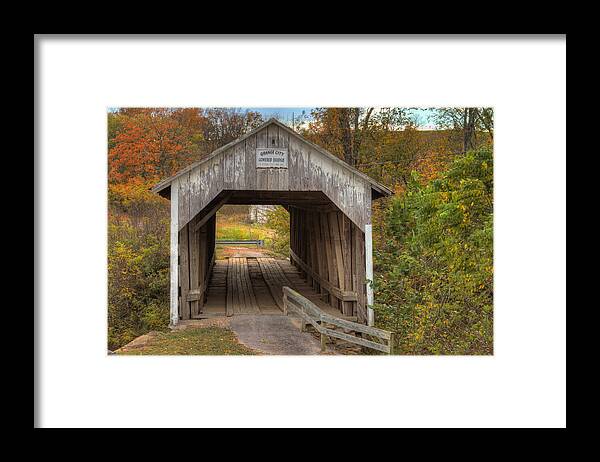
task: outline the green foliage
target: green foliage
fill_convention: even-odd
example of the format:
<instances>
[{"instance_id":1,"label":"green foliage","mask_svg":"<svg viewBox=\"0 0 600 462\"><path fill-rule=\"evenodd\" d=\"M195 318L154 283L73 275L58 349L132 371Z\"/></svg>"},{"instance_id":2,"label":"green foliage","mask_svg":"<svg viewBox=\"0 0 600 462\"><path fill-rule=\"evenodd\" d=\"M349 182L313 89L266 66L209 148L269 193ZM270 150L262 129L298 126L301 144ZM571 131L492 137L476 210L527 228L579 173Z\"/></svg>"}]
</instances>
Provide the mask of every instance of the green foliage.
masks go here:
<instances>
[{"instance_id":1,"label":"green foliage","mask_svg":"<svg viewBox=\"0 0 600 462\"><path fill-rule=\"evenodd\" d=\"M265 226L273 230L272 235L266 239L265 243L268 248L279 255L289 256L290 234L290 219L289 214L285 208L281 206L276 206L274 209L267 212L267 220Z\"/></svg>"},{"instance_id":2,"label":"green foliage","mask_svg":"<svg viewBox=\"0 0 600 462\"><path fill-rule=\"evenodd\" d=\"M122 346L140 335L152 330L165 330L169 322L169 252L166 225L164 220L162 233L148 233L127 223L109 223L108 256L108 348L113 350Z\"/></svg>"},{"instance_id":3,"label":"green foliage","mask_svg":"<svg viewBox=\"0 0 600 462\"><path fill-rule=\"evenodd\" d=\"M378 326L398 332L400 352L406 354L491 354L493 350L493 156L490 150L471 151L456 159L441 177L422 186L417 176L413 175L403 196L394 198L385 214L381 241L375 244L375 307Z\"/></svg>"}]
</instances>

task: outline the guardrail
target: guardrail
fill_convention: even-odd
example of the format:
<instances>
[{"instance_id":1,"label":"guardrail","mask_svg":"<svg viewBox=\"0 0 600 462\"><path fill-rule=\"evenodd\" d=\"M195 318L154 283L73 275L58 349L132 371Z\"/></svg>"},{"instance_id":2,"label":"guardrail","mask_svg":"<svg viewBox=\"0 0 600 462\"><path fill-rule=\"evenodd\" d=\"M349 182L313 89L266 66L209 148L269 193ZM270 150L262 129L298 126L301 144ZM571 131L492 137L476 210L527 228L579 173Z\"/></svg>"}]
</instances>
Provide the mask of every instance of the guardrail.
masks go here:
<instances>
[{"instance_id":1,"label":"guardrail","mask_svg":"<svg viewBox=\"0 0 600 462\"><path fill-rule=\"evenodd\" d=\"M336 338L365 347L391 354L395 354L395 333L335 317L326 313L315 304L287 286L283 286L283 291L284 313L287 315L290 309L301 317L301 330L305 330L308 324L312 325L321 336L321 351L325 351L328 337ZM388 343L382 343L331 329L329 326L333 326L347 331L358 332L377 340L381 340Z\"/></svg>"},{"instance_id":2,"label":"guardrail","mask_svg":"<svg viewBox=\"0 0 600 462\"><path fill-rule=\"evenodd\" d=\"M253 244L258 246L259 247L263 247L264 245L264 240L226 240L220 239L222 240L216 240L216 244L227 245L234 245L247 244L251 245Z\"/></svg>"},{"instance_id":3,"label":"guardrail","mask_svg":"<svg viewBox=\"0 0 600 462\"><path fill-rule=\"evenodd\" d=\"M318 284L339 299L343 301L357 301L358 297L357 292L343 290L333 285L326 280L322 278L316 273L290 249L290 259L298 265L306 273L312 278L316 280Z\"/></svg>"}]
</instances>

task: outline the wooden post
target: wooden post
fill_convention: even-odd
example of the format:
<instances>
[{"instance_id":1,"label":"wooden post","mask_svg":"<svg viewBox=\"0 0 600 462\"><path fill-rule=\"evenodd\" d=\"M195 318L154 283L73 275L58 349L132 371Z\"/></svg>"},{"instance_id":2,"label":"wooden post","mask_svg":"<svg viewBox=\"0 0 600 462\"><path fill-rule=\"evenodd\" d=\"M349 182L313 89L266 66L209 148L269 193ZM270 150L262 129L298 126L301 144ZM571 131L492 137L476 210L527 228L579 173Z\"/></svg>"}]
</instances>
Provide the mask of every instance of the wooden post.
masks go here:
<instances>
[{"instance_id":1,"label":"wooden post","mask_svg":"<svg viewBox=\"0 0 600 462\"><path fill-rule=\"evenodd\" d=\"M202 295L199 299L195 308L197 310L193 315L198 315L202 312L204 304L204 295L206 291L205 282L206 276L208 269L207 252L208 226L206 223L198 232L199 256L198 287Z\"/></svg>"},{"instance_id":2,"label":"wooden post","mask_svg":"<svg viewBox=\"0 0 600 462\"><path fill-rule=\"evenodd\" d=\"M213 215L207 226L208 232L207 255L207 272L205 277L206 285L205 283L204 298L203 303L205 303L207 299L208 293L207 286L210 279L213 270L215 253L216 231L216 215Z\"/></svg>"},{"instance_id":3,"label":"wooden post","mask_svg":"<svg viewBox=\"0 0 600 462\"><path fill-rule=\"evenodd\" d=\"M321 234L320 217L320 213L317 212L313 214L313 225L315 238L315 242L317 261L317 267L316 269L320 278L327 281L328 275L327 277L326 256L325 254L323 238ZM327 292L323 286L319 283L320 294L322 300L327 300Z\"/></svg>"},{"instance_id":4,"label":"wooden post","mask_svg":"<svg viewBox=\"0 0 600 462\"><path fill-rule=\"evenodd\" d=\"M337 286L336 279L336 269L333 262L332 251L332 244L329 231L328 217L326 212L320 212L321 237L323 238L324 256L326 263L327 273L324 278L333 286ZM334 296L330 292L328 301L331 306L337 307L338 303Z\"/></svg>"},{"instance_id":5,"label":"wooden post","mask_svg":"<svg viewBox=\"0 0 600 462\"><path fill-rule=\"evenodd\" d=\"M352 223L346 215L340 213L339 216L340 238L342 246L344 269L344 277L343 286L340 281L340 287L347 291L352 291L352 278L351 255L351 249L352 245L351 238L351 231ZM344 302L342 308L342 313L346 315L352 316L356 302Z\"/></svg>"},{"instance_id":6,"label":"wooden post","mask_svg":"<svg viewBox=\"0 0 600 462\"><path fill-rule=\"evenodd\" d=\"M178 273L178 243L179 229L178 210L179 182L176 178L171 184L171 205L170 209L171 213L170 222L170 326L176 326L179 320L178 307L178 294L179 290Z\"/></svg>"},{"instance_id":7,"label":"wooden post","mask_svg":"<svg viewBox=\"0 0 600 462\"><path fill-rule=\"evenodd\" d=\"M365 250L366 272L367 285L366 289L367 295L367 323L370 327L374 325L374 312L372 306L374 302L373 289L371 284L373 279L373 275L372 234L372 225L368 223L365 227Z\"/></svg>"},{"instance_id":8,"label":"wooden post","mask_svg":"<svg viewBox=\"0 0 600 462\"><path fill-rule=\"evenodd\" d=\"M364 234L358 227L354 227L354 248L352 253L353 255L353 267L356 278L354 289L358 294L357 313L356 313L358 322L365 323L367 322L366 298L366 292L365 281L366 277L365 268L366 261L365 257L364 238Z\"/></svg>"},{"instance_id":9,"label":"wooden post","mask_svg":"<svg viewBox=\"0 0 600 462\"><path fill-rule=\"evenodd\" d=\"M189 259L189 264L190 290L198 291L200 287L200 277L199 273L200 269L200 253L199 232L195 231L195 225L197 221L197 216L188 224L189 235L188 240L190 254ZM196 316L200 313L198 299L190 300L190 319ZM183 313L182 319L187 319L187 313Z\"/></svg>"},{"instance_id":10,"label":"wooden post","mask_svg":"<svg viewBox=\"0 0 600 462\"><path fill-rule=\"evenodd\" d=\"M310 267L317 276L320 276L319 271L319 260L318 241L318 237L315 231L316 230L315 223L315 212L308 212L307 217L308 221L307 232L309 233ZM313 278L313 282L312 286L315 291L320 293L320 285L319 280Z\"/></svg>"},{"instance_id":11,"label":"wooden post","mask_svg":"<svg viewBox=\"0 0 600 462\"><path fill-rule=\"evenodd\" d=\"M392 332L388 341L389 349L389 354L392 355L396 353L396 336L395 332Z\"/></svg>"},{"instance_id":12,"label":"wooden post","mask_svg":"<svg viewBox=\"0 0 600 462\"><path fill-rule=\"evenodd\" d=\"M333 261L337 274L336 280L333 284L343 290L344 290L344 263L342 251L342 247L338 215L339 212L330 212L328 215L328 222L330 229L330 237L333 255ZM336 307L342 311L344 302L340 301L340 306Z\"/></svg>"},{"instance_id":13,"label":"wooden post","mask_svg":"<svg viewBox=\"0 0 600 462\"><path fill-rule=\"evenodd\" d=\"M190 315L190 304L188 300L189 288L189 256L188 233L188 225L185 225L179 232L179 282L180 290L179 317L181 319L189 319Z\"/></svg>"}]
</instances>

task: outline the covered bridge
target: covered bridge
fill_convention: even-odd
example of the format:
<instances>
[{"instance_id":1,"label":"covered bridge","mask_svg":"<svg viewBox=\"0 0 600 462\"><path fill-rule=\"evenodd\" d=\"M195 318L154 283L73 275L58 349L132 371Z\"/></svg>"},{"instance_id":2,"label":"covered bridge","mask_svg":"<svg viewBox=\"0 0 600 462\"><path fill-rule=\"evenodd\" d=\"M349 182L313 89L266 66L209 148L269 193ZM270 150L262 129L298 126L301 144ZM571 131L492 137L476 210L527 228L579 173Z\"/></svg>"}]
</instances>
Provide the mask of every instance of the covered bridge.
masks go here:
<instances>
[{"instance_id":1,"label":"covered bridge","mask_svg":"<svg viewBox=\"0 0 600 462\"><path fill-rule=\"evenodd\" d=\"M170 243L171 249L170 315L173 326L180 320L207 317L209 312L227 314L261 312L260 289L266 286L280 307L281 286L290 285L336 315L373 325L373 293L366 280L372 280L371 202L376 199L391 195L392 191L352 167L324 149L308 141L274 118L156 185L152 190L171 201ZM247 259L231 258L227 261L215 262L216 213L224 204L281 205L288 210L290 217L290 261L258 258L251 262Z\"/></svg>"}]
</instances>

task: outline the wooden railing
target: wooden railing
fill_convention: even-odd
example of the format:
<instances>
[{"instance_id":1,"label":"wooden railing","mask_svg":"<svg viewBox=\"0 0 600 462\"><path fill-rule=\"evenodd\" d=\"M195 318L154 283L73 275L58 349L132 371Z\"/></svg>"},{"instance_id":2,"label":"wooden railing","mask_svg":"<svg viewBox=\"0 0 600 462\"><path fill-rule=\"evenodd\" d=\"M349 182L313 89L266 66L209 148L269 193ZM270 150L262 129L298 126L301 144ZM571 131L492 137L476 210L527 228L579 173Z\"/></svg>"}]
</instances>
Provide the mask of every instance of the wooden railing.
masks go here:
<instances>
[{"instance_id":1,"label":"wooden railing","mask_svg":"<svg viewBox=\"0 0 600 462\"><path fill-rule=\"evenodd\" d=\"M294 262L306 273L313 279L317 281L319 285L337 298L343 301L358 301L357 292L343 290L338 287L334 286L328 281L322 278L303 261L290 249L290 259Z\"/></svg>"},{"instance_id":2,"label":"wooden railing","mask_svg":"<svg viewBox=\"0 0 600 462\"><path fill-rule=\"evenodd\" d=\"M384 352L390 354L394 354L395 336L394 332L384 330L368 326L329 315L312 302L301 295L286 285L283 289L284 315L292 311L301 317L301 330L305 330L308 324L312 325L321 336L321 350L325 352L328 337L336 338L365 347ZM346 330L347 331L358 332L374 339L382 341L386 343L371 340L344 332L332 329L331 326Z\"/></svg>"},{"instance_id":3,"label":"wooden railing","mask_svg":"<svg viewBox=\"0 0 600 462\"><path fill-rule=\"evenodd\" d=\"M260 239L261 240L229 240L220 239L216 240L216 245L241 245L243 244L256 245L259 247L263 247L264 245L264 240Z\"/></svg>"}]
</instances>

